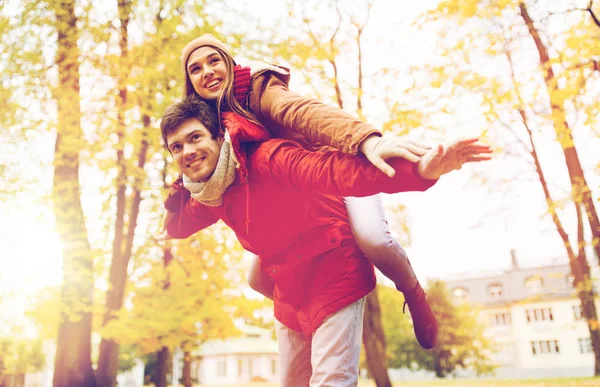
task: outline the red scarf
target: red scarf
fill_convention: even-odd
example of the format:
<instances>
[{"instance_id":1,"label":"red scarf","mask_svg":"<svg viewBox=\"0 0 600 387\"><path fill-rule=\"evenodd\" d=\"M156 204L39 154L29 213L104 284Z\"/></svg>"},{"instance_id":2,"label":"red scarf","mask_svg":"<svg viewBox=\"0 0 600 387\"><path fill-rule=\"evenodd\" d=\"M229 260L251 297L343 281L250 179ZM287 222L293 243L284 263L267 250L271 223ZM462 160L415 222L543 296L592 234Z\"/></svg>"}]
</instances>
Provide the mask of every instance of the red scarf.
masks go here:
<instances>
[{"instance_id":1,"label":"red scarf","mask_svg":"<svg viewBox=\"0 0 600 387\"><path fill-rule=\"evenodd\" d=\"M241 106L245 109L247 97L249 93L251 84L251 75L249 67L243 67L240 65L236 65L234 68L234 94L235 98Z\"/></svg>"}]
</instances>

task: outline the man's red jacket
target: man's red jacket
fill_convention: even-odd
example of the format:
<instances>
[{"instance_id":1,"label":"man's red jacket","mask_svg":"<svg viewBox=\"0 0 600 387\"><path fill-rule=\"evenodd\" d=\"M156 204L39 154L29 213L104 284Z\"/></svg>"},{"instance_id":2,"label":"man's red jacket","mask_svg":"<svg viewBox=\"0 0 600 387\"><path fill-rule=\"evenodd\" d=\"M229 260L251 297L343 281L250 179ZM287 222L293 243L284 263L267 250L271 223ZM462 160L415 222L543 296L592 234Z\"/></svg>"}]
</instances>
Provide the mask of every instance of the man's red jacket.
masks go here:
<instances>
[{"instance_id":1,"label":"man's red jacket","mask_svg":"<svg viewBox=\"0 0 600 387\"><path fill-rule=\"evenodd\" d=\"M169 210L181 212L167 227L168 234L175 238L186 238L222 219L233 231L244 248L260 257L261 269L274 283L274 299L275 317L286 326L308 336L315 331L326 317L367 295L376 284L373 266L355 243L342 196L367 196L379 193L393 193L405 191L424 191L433 185L436 181L422 179L416 172L416 164L400 158L389 160L396 171L394 178L387 177L362 156L351 156L337 151L311 152L288 140L272 139L260 142L239 142L240 138L248 141L248 133L258 133L258 127L233 113L225 113L224 123L230 134L241 167L234 182L225 193L223 203L220 207L208 207L189 197L188 193L176 196L178 203L168 199L165 205Z\"/></svg>"}]
</instances>

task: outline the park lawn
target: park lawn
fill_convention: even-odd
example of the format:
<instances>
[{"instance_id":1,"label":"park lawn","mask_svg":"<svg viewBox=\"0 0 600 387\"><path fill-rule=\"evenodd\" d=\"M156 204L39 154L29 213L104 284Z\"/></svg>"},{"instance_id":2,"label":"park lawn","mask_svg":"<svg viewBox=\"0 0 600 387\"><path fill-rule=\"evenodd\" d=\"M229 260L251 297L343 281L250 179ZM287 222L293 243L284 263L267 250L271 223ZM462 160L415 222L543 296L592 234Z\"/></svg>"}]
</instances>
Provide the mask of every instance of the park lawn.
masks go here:
<instances>
[{"instance_id":1,"label":"park lawn","mask_svg":"<svg viewBox=\"0 0 600 387\"><path fill-rule=\"evenodd\" d=\"M600 387L600 378L572 378L550 379L526 380L458 380L454 379L444 380L412 381L396 382L392 385L395 387L455 387L509 387L507 386L516 387ZM251 383L240 387L279 387L278 383ZM358 387L375 387L375 384L369 380L360 380ZM210 386L202 385L202 387L217 387L215 386Z\"/></svg>"}]
</instances>

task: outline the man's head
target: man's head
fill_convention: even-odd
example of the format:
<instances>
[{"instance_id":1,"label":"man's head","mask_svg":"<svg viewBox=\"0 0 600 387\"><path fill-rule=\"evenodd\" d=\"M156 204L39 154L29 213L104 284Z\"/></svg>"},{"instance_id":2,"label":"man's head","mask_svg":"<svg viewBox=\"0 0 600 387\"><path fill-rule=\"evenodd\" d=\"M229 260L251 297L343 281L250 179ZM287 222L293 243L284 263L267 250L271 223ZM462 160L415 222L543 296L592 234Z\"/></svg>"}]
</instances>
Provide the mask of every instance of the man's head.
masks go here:
<instances>
[{"instance_id":1,"label":"man's head","mask_svg":"<svg viewBox=\"0 0 600 387\"><path fill-rule=\"evenodd\" d=\"M221 146L223 142L223 133L220 128L216 112L205 102L194 96L173 104L166 109L161 121L161 131L164 142L181 171L193 181L206 181L213 173L218 163Z\"/></svg>"}]
</instances>

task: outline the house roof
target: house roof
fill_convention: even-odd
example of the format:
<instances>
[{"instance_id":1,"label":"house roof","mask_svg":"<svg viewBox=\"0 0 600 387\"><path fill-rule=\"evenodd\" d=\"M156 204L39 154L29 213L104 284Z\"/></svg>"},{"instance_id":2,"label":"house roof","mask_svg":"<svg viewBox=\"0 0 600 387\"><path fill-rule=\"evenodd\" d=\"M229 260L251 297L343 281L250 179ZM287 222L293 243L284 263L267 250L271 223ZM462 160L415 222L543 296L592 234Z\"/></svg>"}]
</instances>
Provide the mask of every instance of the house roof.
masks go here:
<instances>
[{"instance_id":1,"label":"house roof","mask_svg":"<svg viewBox=\"0 0 600 387\"><path fill-rule=\"evenodd\" d=\"M451 291L457 288L462 288L467 294L467 300L472 303L489 307L500 306L523 301L541 301L554 299L576 297L576 292L569 281L570 269L568 262L535 267L514 267L508 271L493 273L480 273L480 275L466 275L461 278L455 278L445 281ZM528 285L528 281L533 278L539 278L541 282L540 288L535 293ZM492 296L490 289L493 285L501 289L501 294Z\"/></svg>"}]
</instances>

